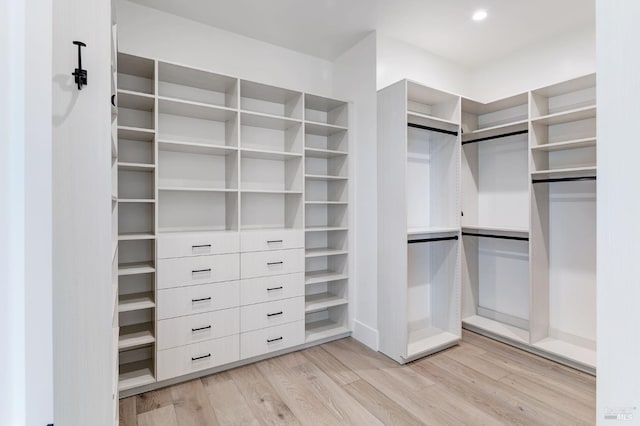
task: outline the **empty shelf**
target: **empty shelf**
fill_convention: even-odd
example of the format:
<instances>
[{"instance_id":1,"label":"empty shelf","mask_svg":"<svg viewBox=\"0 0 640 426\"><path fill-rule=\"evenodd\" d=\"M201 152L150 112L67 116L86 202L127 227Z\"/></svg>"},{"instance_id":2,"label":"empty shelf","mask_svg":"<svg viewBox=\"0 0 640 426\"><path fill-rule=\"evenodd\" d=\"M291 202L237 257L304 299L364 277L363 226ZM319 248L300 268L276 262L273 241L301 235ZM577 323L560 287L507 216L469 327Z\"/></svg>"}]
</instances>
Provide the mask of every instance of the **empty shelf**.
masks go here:
<instances>
[{"instance_id":1,"label":"empty shelf","mask_svg":"<svg viewBox=\"0 0 640 426\"><path fill-rule=\"evenodd\" d=\"M119 377L118 390L123 391L153 383L155 382L155 378L153 374L153 359L144 360L120 365L119 368Z\"/></svg>"},{"instance_id":2,"label":"empty shelf","mask_svg":"<svg viewBox=\"0 0 640 426\"><path fill-rule=\"evenodd\" d=\"M305 201L305 204L312 205L347 205L348 203L349 202L343 201L325 201L319 200L321 201L315 200L309 200Z\"/></svg>"},{"instance_id":3,"label":"empty shelf","mask_svg":"<svg viewBox=\"0 0 640 426\"><path fill-rule=\"evenodd\" d=\"M307 174L306 176L305 174L305 179L309 180L326 181L348 180L348 177L342 176L320 175L315 175Z\"/></svg>"},{"instance_id":4,"label":"empty shelf","mask_svg":"<svg viewBox=\"0 0 640 426\"><path fill-rule=\"evenodd\" d=\"M140 262L138 263L134 263L120 264L118 268L118 275L121 276L144 274L156 272L152 262Z\"/></svg>"},{"instance_id":5,"label":"empty shelf","mask_svg":"<svg viewBox=\"0 0 640 426\"><path fill-rule=\"evenodd\" d=\"M591 175L596 173L597 169L595 166L589 166L585 167L579 167L559 169L555 169L536 171L531 173L532 178L544 178L563 177L569 175L577 175L581 176L586 174L587 175Z\"/></svg>"},{"instance_id":6,"label":"empty shelf","mask_svg":"<svg viewBox=\"0 0 640 426\"><path fill-rule=\"evenodd\" d=\"M469 317L463 318L462 322L464 327L473 331L486 332L490 334L505 338L518 343L529 344L529 332L511 325L477 315L474 315Z\"/></svg>"},{"instance_id":7,"label":"empty shelf","mask_svg":"<svg viewBox=\"0 0 640 426\"><path fill-rule=\"evenodd\" d=\"M155 203L155 199L139 199L141 198L136 199L118 198L118 202L121 203Z\"/></svg>"},{"instance_id":8,"label":"empty shelf","mask_svg":"<svg viewBox=\"0 0 640 426\"><path fill-rule=\"evenodd\" d=\"M339 227L317 226L310 226L305 228L305 232L325 232L342 231L346 231L349 229L346 227Z\"/></svg>"},{"instance_id":9,"label":"empty shelf","mask_svg":"<svg viewBox=\"0 0 640 426\"><path fill-rule=\"evenodd\" d=\"M535 146L531 148L532 152L540 152L538 151L548 152L562 150L575 149L579 148L592 147L596 147L596 138L586 138L584 139L580 139L562 142L546 144L542 145Z\"/></svg>"},{"instance_id":10,"label":"empty shelf","mask_svg":"<svg viewBox=\"0 0 640 426\"><path fill-rule=\"evenodd\" d=\"M323 320L306 323L305 327L306 343L338 336L350 333L350 330L345 325L328 320Z\"/></svg>"},{"instance_id":11,"label":"empty shelf","mask_svg":"<svg viewBox=\"0 0 640 426\"><path fill-rule=\"evenodd\" d=\"M312 122L307 121L305 124L305 133L314 135L323 136L330 136L337 133L344 132L348 130L346 127L322 123Z\"/></svg>"},{"instance_id":12,"label":"empty shelf","mask_svg":"<svg viewBox=\"0 0 640 426\"><path fill-rule=\"evenodd\" d=\"M302 158L302 153L286 152L274 151L258 149L248 148L242 148L241 153L242 157L249 158L261 159L272 160L286 160L298 158Z\"/></svg>"},{"instance_id":13,"label":"empty shelf","mask_svg":"<svg viewBox=\"0 0 640 426\"><path fill-rule=\"evenodd\" d=\"M326 293L314 294L305 296L305 312L310 313L315 312L336 306L344 305L348 303L347 299L328 292Z\"/></svg>"},{"instance_id":14,"label":"empty shelf","mask_svg":"<svg viewBox=\"0 0 640 426\"><path fill-rule=\"evenodd\" d=\"M238 147L208 144L203 142L184 141L171 139L163 137L164 138L158 140L158 149L162 151L177 152L198 154L211 155L220 155L224 156L238 151Z\"/></svg>"},{"instance_id":15,"label":"empty shelf","mask_svg":"<svg viewBox=\"0 0 640 426\"><path fill-rule=\"evenodd\" d=\"M344 250L335 249L329 248L317 248L313 249L306 249L305 253L305 257L309 258L329 256L344 255L348 254L348 251Z\"/></svg>"},{"instance_id":16,"label":"empty shelf","mask_svg":"<svg viewBox=\"0 0 640 426\"><path fill-rule=\"evenodd\" d=\"M238 114L234 109L203 103L163 97L158 97L158 110L159 114L165 114L181 116L205 120L224 122L234 119Z\"/></svg>"},{"instance_id":17,"label":"empty shelf","mask_svg":"<svg viewBox=\"0 0 640 426\"><path fill-rule=\"evenodd\" d=\"M209 187L203 185L201 186L158 186L158 191L176 191L197 192L238 192L238 189L217 188Z\"/></svg>"},{"instance_id":18,"label":"empty shelf","mask_svg":"<svg viewBox=\"0 0 640 426\"><path fill-rule=\"evenodd\" d=\"M306 272L305 277L305 285L335 281L343 280L344 279L348 279L348 275L329 270L322 270L320 271L316 271Z\"/></svg>"},{"instance_id":19,"label":"empty shelf","mask_svg":"<svg viewBox=\"0 0 640 426\"><path fill-rule=\"evenodd\" d=\"M495 133L499 134L508 133L521 130L526 130L528 126L528 120L525 119L512 122L497 125L489 127L476 129L470 132L466 132L465 135L470 139L476 139L483 136L488 136L488 133Z\"/></svg>"},{"instance_id":20,"label":"empty shelf","mask_svg":"<svg viewBox=\"0 0 640 426\"><path fill-rule=\"evenodd\" d=\"M155 100L154 96L149 94L127 90L118 89L117 94L117 104L118 108L125 108L146 111L152 111L154 106Z\"/></svg>"},{"instance_id":21,"label":"empty shelf","mask_svg":"<svg viewBox=\"0 0 640 426\"><path fill-rule=\"evenodd\" d=\"M556 113L536 118L532 118L532 123L537 124L551 125L583 120L596 117L596 105L589 106Z\"/></svg>"},{"instance_id":22,"label":"empty shelf","mask_svg":"<svg viewBox=\"0 0 640 426\"><path fill-rule=\"evenodd\" d=\"M118 302L118 312L126 312L145 309L149 309L155 307L155 303L153 299L153 292L144 292L142 293L138 293L123 295L119 297Z\"/></svg>"},{"instance_id":23,"label":"empty shelf","mask_svg":"<svg viewBox=\"0 0 640 426\"><path fill-rule=\"evenodd\" d=\"M132 171L136 171L151 172L155 170L155 164L137 163L118 162L118 169L121 170Z\"/></svg>"},{"instance_id":24,"label":"empty shelf","mask_svg":"<svg viewBox=\"0 0 640 426\"><path fill-rule=\"evenodd\" d=\"M118 235L118 240L121 241L144 240L148 240L155 239L155 234L151 233L126 233Z\"/></svg>"},{"instance_id":25,"label":"empty shelf","mask_svg":"<svg viewBox=\"0 0 640 426\"><path fill-rule=\"evenodd\" d=\"M245 126L263 128L274 130L286 130L290 128L301 124L301 120L268 114L255 112L241 111L241 125Z\"/></svg>"},{"instance_id":26,"label":"empty shelf","mask_svg":"<svg viewBox=\"0 0 640 426\"><path fill-rule=\"evenodd\" d=\"M331 158L339 156L344 156L349 154L345 151L314 148L306 147L305 150L305 154L307 157L318 158Z\"/></svg>"},{"instance_id":27,"label":"empty shelf","mask_svg":"<svg viewBox=\"0 0 640 426\"><path fill-rule=\"evenodd\" d=\"M409 123L420 124L425 124L425 121L431 121L435 124L439 123L444 124L451 126L459 127L459 123L454 121L441 118L421 113L412 111L408 111L407 116L407 120Z\"/></svg>"},{"instance_id":28,"label":"empty shelf","mask_svg":"<svg viewBox=\"0 0 640 426\"><path fill-rule=\"evenodd\" d=\"M459 232L460 230L459 228L439 227L423 227L419 228L409 228L407 232L407 236L420 235L432 234L445 233L450 233Z\"/></svg>"},{"instance_id":29,"label":"empty shelf","mask_svg":"<svg viewBox=\"0 0 640 426\"><path fill-rule=\"evenodd\" d=\"M529 230L525 228L508 227L488 226L483 226L477 225L479 226L469 225L462 225L462 231L471 231L492 232L496 232L516 234L522 234L522 236L528 236Z\"/></svg>"},{"instance_id":30,"label":"empty shelf","mask_svg":"<svg viewBox=\"0 0 640 426\"><path fill-rule=\"evenodd\" d=\"M151 129L142 128L127 126L118 126L118 138L123 139L141 141L149 142L153 140L155 133L155 131Z\"/></svg>"},{"instance_id":31,"label":"empty shelf","mask_svg":"<svg viewBox=\"0 0 640 426\"><path fill-rule=\"evenodd\" d=\"M248 189L246 188L241 190L241 192L246 193L251 193L272 194L302 194L302 191L288 190L279 190L257 189Z\"/></svg>"},{"instance_id":32,"label":"empty shelf","mask_svg":"<svg viewBox=\"0 0 640 426\"><path fill-rule=\"evenodd\" d=\"M153 323L149 322L120 327L120 334L118 344L119 350L129 349L135 347L147 345L155 342Z\"/></svg>"},{"instance_id":33,"label":"empty shelf","mask_svg":"<svg viewBox=\"0 0 640 426\"><path fill-rule=\"evenodd\" d=\"M431 327L413 331L409 333L409 342L407 348L407 355L406 359L408 360L434 352L455 344L460 340L460 336L449 332L447 332L435 327Z\"/></svg>"}]
</instances>

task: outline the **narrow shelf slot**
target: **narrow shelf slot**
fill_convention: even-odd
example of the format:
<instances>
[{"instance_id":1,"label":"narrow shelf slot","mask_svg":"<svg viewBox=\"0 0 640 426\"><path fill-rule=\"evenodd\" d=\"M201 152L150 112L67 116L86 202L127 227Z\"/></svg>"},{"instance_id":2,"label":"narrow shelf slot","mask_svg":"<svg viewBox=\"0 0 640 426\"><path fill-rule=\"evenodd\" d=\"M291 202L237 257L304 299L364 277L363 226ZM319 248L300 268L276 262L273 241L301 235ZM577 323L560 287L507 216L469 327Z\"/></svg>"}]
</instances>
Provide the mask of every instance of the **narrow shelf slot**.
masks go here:
<instances>
[{"instance_id":1,"label":"narrow shelf slot","mask_svg":"<svg viewBox=\"0 0 640 426\"><path fill-rule=\"evenodd\" d=\"M155 339L153 331L154 329L152 321L147 323L136 324L120 327L120 334L118 344L119 350L125 350L154 343Z\"/></svg>"},{"instance_id":2,"label":"narrow shelf slot","mask_svg":"<svg viewBox=\"0 0 640 426\"><path fill-rule=\"evenodd\" d=\"M308 285L319 283L337 281L341 280L348 279L348 275L330 270L323 270L319 271L310 271L306 272L305 277L305 284Z\"/></svg>"},{"instance_id":3,"label":"narrow shelf slot","mask_svg":"<svg viewBox=\"0 0 640 426\"><path fill-rule=\"evenodd\" d=\"M305 228L305 232L328 232L343 231L347 231L349 227L339 227L319 226L308 226Z\"/></svg>"},{"instance_id":4,"label":"narrow shelf slot","mask_svg":"<svg viewBox=\"0 0 640 426\"><path fill-rule=\"evenodd\" d=\"M133 275L146 274L156 272L152 262L137 262L135 263L120 264L118 268L118 275L121 276Z\"/></svg>"},{"instance_id":5,"label":"narrow shelf slot","mask_svg":"<svg viewBox=\"0 0 640 426\"><path fill-rule=\"evenodd\" d=\"M349 333L350 331L346 326L341 323L333 321L329 319L320 320L306 323L305 328L306 326L305 334L307 343Z\"/></svg>"},{"instance_id":6,"label":"narrow shelf slot","mask_svg":"<svg viewBox=\"0 0 640 426\"><path fill-rule=\"evenodd\" d=\"M148 359L119 365L119 376L118 391L124 391L150 384L155 382L155 378L153 372L153 359Z\"/></svg>"},{"instance_id":7,"label":"narrow shelf slot","mask_svg":"<svg viewBox=\"0 0 640 426\"><path fill-rule=\"evenodd\" d=\"M310 313L320 311L329 308L337 306L346 305L349 301L345 298L328 292L324 293L320 293L308 295L305 296L305 313Z\"/></svg>"},{"instance_id":8,"label":"narrow shelf slot","mask_svg":"<svg viewBox=\"0 0 640 426\"><path fill-rule=\"evenodd\" d=\"M133 233L127 233L119 234L118 236L118 240L121 241L145 240L151 240L155 239L155 234L151 233L135 233L131 232Z\"/></svg>"},{"instance_id":9,"label":"narrow shelf slot","mask_svg":"<svg viewBox=\"0 0 640 426\"><path fill-rule=\"evenodd\" d=\"M567 141L563 142L549 143L541 145L531 147L532 152L542 151L545 152L583 148L596 146L596 137L592 138L586 138Z\"/></svg>"},{"instance_id":10,"label":"narrow shelf slot","mask_svg":"<svg viewBox=\"0 0 640 426\"><path fill-rule=\"evenodd\" d=\"M305 147L305 154L307 157L318 158L332 158L340 156L344 156L348 155L348 152L344 151L325 149Z\"/></svg>"},{"instance_id":11,"label":"narrow shelf slot","mask_svg":"<svg viewBox=\"0 0 640 426\"><path fill-rule=\"evenodd\" d=\"M347 180L348 180L348 177L344 176L321 175L319 175L305 174L305 179L309 180L326 181Z\"/></svg>"},{"instance_id":12,"label":"narrow shelf slot","mask_svg":"<svg viewBox=\"0 0 640 426\"><path fill-rule=\"evenodd\" d=\"M343 255L347 255L349 251L345 250L335 249L327 247L323 248L305 249L305 258L323 257Z\"/></svg>"},{"instance_id":13,"label":"narrow shelf slot","mask_svg":"<svg viewBox=\"0 0 640 426\"><path fill-rule=\"evenodd\" d=\"M583 120L596 117L597 106L593 105L591 106L583 107L547 115L531 119L532 123L537 124L551 125Z\"/></svg>"},{"instance_id":14,"label":"narrow shelf slot","mask_svg":"<svg viewBox=\"0 0 640 426\"><path fill-rule=\"evenodd\" d=\"M118 162L118 169L126 171L134 171L151 172L155 170L155 164L140 163Z\"/></svg>"},{"instance_id":15,"label":"narrow shelf slot","mask_svg":"<svg viewBox=\"0 0 640 426\"><path fill-rule=\"evenodd\" d=\"M237 152L238 148L234 146L216 145L189 141L171 140L163 138L158 138L158 149L161 151L185 153L207 155L220 155L225 156Z\"/></svg>"},{"instance_id":16,"label":"narrow shelf slot","mask_svg":"<svg viewBox=\"0 0 640 426\"><path fill-rule=\"evenodd\" d=\"M118 312L127 312L145 309L155 308L155 303L153 297L153 292L143 292L141 293L136 293L123 295L119 296L118 305Z\"/></svg>"}]
</instances>

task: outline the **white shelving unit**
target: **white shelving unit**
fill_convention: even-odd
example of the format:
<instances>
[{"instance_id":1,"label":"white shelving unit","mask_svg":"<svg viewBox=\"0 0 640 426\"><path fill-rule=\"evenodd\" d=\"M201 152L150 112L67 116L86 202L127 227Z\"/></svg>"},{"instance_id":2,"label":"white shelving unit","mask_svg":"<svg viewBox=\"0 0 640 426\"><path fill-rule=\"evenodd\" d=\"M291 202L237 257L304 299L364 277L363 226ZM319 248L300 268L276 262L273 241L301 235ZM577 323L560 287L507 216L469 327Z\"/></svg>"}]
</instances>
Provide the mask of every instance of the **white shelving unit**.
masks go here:
<instances>
[{"instance_id":1,"label":"white shelving unit","mask_svg":"<svg viewBox=\"0 0 640 426\"><path fill-rule=\"evenodd\" d=\"M403 80L378 92L378 133L379 185L378 210L380 218L378 235L379 315L380 351L400 363L405 363L457 344L461 337L460 316L460 128L460 97L426 87L410 81Z\"/></svg>"},{"instance_id":2,"label":"white shelving unit","mask_svg":"<svg viewBox=\"0 0 640 426\"><path fill-rule=\"evenodd\" d=\"M112 255L111 260L112 314L112 361L112 399L113 425L119 424L119 405L118 401L119 369L118 342L120 329L119 324L118 248L119 242L118 215L118 109L114 98L112 98L111 115L111 180L111 212L112 218L111 227ZM117 98L118 82L118 75L117 30L115 2L111 2L111 93Z\"/></svg>"},{"instance_id":3,"label":"white shelving unit","mask_svg":"<svg viewBox=\"0 0 640 426\"><path fill-rule=\"evenodd\" d=\"M348 103L161 61L121 54L123 83L117 97L127 118L117 130L120 158L114 165L118 178L119 232L113 240L120 245L120 261L113 273L119 278L120 291L114 303L121 328L114 340L120 351L120 396L127 396L156 387L165 380L247 362L271 352L279 353L350 335L349 288L349 225L348 221L349 151ZM201 335L190 330L216 321L213 332ZM282 314L264 317L273 310Z\"/></svg>"}]
</instances>

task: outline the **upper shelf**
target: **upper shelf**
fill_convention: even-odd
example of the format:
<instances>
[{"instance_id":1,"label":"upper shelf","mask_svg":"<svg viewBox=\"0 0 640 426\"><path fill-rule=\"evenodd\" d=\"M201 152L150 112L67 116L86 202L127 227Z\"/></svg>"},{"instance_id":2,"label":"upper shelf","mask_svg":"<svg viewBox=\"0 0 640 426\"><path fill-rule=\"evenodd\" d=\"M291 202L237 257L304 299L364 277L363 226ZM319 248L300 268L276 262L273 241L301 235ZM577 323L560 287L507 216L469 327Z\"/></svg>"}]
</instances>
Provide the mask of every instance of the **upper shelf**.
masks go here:
<instances>
[{"instance_id":1,"label":"upper shelf","mask_svg":"<svg viewBox=\"0 0 640 426\"><path fill-rule=\"evenodd\" d=\"M262 128L274 130L279 130L283 131L301 124L301 120L297 119L293 119L265 113L242 111L241 114L241 125L245 126Z\"/></svg>"},{"instance_id":2,"label":"upper shelf","mask_svg":"<svg viewBox=\"0 0 640 426\"><path fill-rule=\"evenodd\" d=\"M552 125L571 122L588 119L596 117L596 105L592 105L590 106L582 107L552 114L550 114L535 118L531 120L533 124L537 124Z\"/></svg>"},{"instance_id":3,"label":"upper shelf","mask_svg":"<svg viewBox=\"0 0 640 426\"><path fill-rule=\"evenodd\" d=\"M214 121L224 122L235 119L238 112L230 108L212 105L203 103L164 97L158 97L158 112L161 114L167 114Z\"/></svg>"},{"instance_id":4,"label":"upper shelf","mask_svg":"<svg viewBox=\"0 0 640 426\"><path fill-rule=\"evenodd\" d=\"M329 136L333 135L337 133L343 132L349 130L345 127L328 124L315 122L311 122L307 121L305 124L305 133L310 134L321 136Z\"/></svg>"},{"instance_id":5,"label":"upper shelf","mask_svg":"<svg viewBox=\"0 0 640 426\"><path fill-rule=\"evenodd\" d=\"M531 147L531 152L550 152L554 151L574 149L590 147L596 147L596 137L592 138L586 138L554 143L549 143L541 145Z\"/></svg>"},{"instance_id":6,"label":"upper shelf","mask_svg":"<svg viewBox=\"0 0 640 426\"><path fill-rule=\"evenodd\" d=\"M282 88L244 80L240 81L240 107L242 110L295 119L302 120L302 93Z\"/></svg>"}]
</instances>

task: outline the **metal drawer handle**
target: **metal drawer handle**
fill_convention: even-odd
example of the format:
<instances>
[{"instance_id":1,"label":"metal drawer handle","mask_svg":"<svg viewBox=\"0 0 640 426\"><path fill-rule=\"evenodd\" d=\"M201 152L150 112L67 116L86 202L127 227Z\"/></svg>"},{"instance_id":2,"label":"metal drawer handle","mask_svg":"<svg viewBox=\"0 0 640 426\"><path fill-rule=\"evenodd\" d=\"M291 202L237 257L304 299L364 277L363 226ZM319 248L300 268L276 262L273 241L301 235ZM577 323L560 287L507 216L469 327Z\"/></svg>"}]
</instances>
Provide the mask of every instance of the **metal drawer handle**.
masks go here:
<instances>
[{"instance_id":1,"label":"metal drawer handle","mask_svg":"<svg viewBox=\"0 0 640 426\"><path fill-rule=\"evenodd\" d=\"M198 302L207 301L212 299L212 297L205 297L207 298L192 299L192 301L193 303Z\"/></svg>"},{"instance_id":2,"label":"metal drawer handle","mask_svg":"<svg viewBox=\"0 0 640 426\"><path fill-rule=\"evenodd\" d=\"M283 289L283 286L281 286L277 287L267 288L268 293L270 291L274 291Z\"/></svg>"},{"instance_id":3,"label":"metal drawer handle","mask_svg":"<svg viewBox=\"0 0 640 426\"><path fill-rule=\"evenodd\" d=\"M267 314L267 317L271 317L281 315L284 313L281 311L279 312Z\"/></svg>"},{"instance_id":4,"label":"metal drawer handle","mask_svg":"<svg viewBox=\"0 0 640 426\"><path fill-rule=\"evenodd\" d=\"M280 261L276 262L267 262L267 265L270 266L276 265L280 265L284 263L283 261Z\"/></svg>"},{"instance_id":5,"label":"metal drawer handle","mask_svg":"<svg viewBox=\"0 0 640 426\"><path fill-rule=\"evenodd\" d=\"M210 352L209 354L197 357L191 357L192 361L194 361L207 358L211 357L211 356Z\"/></svg>"},{"instance_id":6,"label":"metal drawer handle","mask_svg":"<svg viewBox=\"0 0 640 426\"><path fill-rule=\"evenodd\" d=\"M207 244L203 245L192 245L192 248L206 248L206 247L210 248L213 246L210 244Z\"/></svg>"},{"instance_id":7,"label":"metal drawer handle","mask_svg":"<svg viewBox=\"0 0 640 426\"><path fill-rule=\"evenodd\" d=\"M205 330L210 329L213 327L210 325L206 326L197 328L192 328L192 332L202 331Z\"/></svg>"},{"instance_id":8,"label":"metal drawer handle","mask_svg":"<svg viewBox=\"0 0 640 426\"><path fill-rule=\"evenodd\" d=\"M279 243L283 243L283 240L281 239L279 240L267 240L267 244Z\"/></svg>"},{"instance_id":9,"label":"metal drawer handle","mask_svg":"<svg viewBox=\"0 0 640 426\"><path fill-rule=\"evenodd\" d=\"M206 269L194 270L192 270L192 273L198 273L207 272L211 272L212 269L210 268Z\"/></svg>"},{"instance_id":10,"label":"metal drawer handle","mask_svg":"<svg viewBox=\"0 0 640 426\"><path fill-rule=\"evenodd\" d=\"M267 343L271 343L276 341L283 340L283 337L282 336L277 338L271 339L267 339Z\"/></svg>"}]
</instances>

